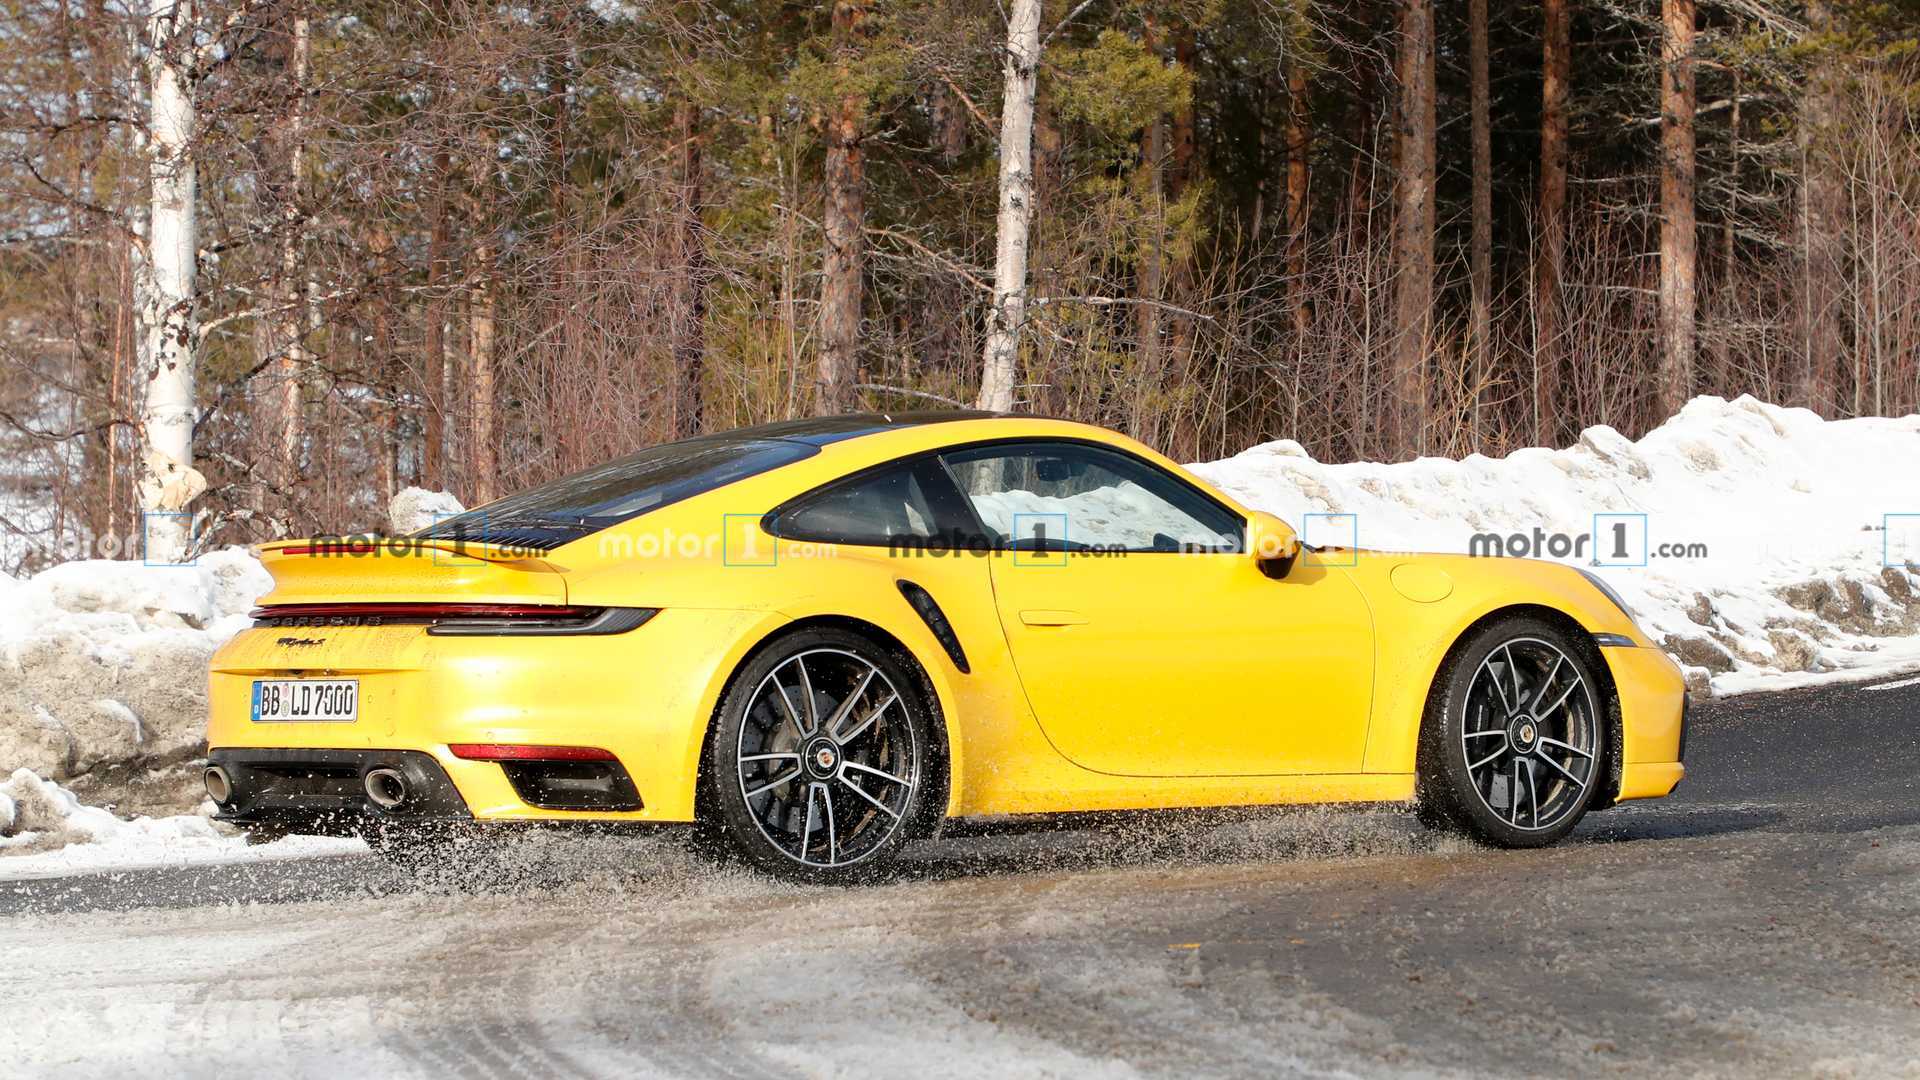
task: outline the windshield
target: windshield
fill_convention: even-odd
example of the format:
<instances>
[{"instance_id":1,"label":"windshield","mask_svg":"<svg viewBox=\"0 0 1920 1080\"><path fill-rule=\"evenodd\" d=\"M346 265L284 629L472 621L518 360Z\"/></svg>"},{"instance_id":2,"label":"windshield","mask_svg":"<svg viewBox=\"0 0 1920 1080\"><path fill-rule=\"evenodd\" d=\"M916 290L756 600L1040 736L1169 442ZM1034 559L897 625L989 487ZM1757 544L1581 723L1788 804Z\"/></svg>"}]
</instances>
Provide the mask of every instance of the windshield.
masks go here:
<instances>
[{"instance_id":1,"label":"windshield","mask_svg":"<svg viewBox=\"0 0 1920 1080\"><path fill-rule=\"evenodd\" d=\"M676 502L817 454L816 446L779 439L749 438L731 432L658 445L436 522L413 536L422 539L450 539L551 548Z\"/></svg>"}]
</instances>

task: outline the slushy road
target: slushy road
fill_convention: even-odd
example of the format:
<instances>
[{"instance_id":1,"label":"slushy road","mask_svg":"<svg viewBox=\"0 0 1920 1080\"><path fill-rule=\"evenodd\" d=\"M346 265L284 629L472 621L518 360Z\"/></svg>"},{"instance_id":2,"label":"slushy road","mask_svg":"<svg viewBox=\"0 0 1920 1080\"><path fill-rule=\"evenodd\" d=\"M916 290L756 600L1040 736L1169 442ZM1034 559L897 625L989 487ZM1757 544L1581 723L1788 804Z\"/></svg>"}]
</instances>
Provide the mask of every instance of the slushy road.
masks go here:
<instances>
[{"instance_id":1,"label":"slushy road","mask_svg":"<svg viewBox=\"0 0 1920 1080\"><path fill-rule=\"evenodd\" d=\"M1686 781L1672 799L1592 815L1568 844L1536 852L1496 852L1424 833L1407 815L1383 812L1289 811L1211 820L1145 818L1123 828L944 840L925 847L898 881L855 890L800 889L705 865L664 840L524 840L456 882L411 882L369 856L60 878L0 885L0 947L6 987L0 1070L8 1075L570 1076L1226 1076L1343 1075L1920 1076L1920 684L1877 690L1862 685L1747 697L1697 706Z\"/></svg>"}]
</instances>

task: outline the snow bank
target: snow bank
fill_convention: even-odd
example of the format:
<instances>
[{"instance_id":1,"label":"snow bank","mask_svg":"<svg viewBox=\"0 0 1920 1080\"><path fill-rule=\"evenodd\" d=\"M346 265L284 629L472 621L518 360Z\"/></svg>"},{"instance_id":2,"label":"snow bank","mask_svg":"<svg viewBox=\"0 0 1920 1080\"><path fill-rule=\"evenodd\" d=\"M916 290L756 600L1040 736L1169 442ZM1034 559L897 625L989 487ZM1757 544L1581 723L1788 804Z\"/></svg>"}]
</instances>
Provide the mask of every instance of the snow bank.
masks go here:
<instances>
[{"instance_id":1,"label":"snow bank","mask_svg":"<svg viewBox=\"0 0 1920 1080\"><path fill-rule=\"evenodd\" d=\"M224 831L201 813L124 819L108 811L82 804L72 791L21 768L0 784L0 857L0 880L15 880L76 872L239 861L247 859L297 857L364 850L359 841L310 837L293 838L251 846L243 836Z\"/></svg>"},{"instance_id":2,"label":"snow bank","mask_svg":"<svg viewBox=\"0 0 1920 1080\"><path fill-rule=\"evenodd\" d=\"M204 734L208 658L222 642L249 623L247 611L272 582L257 560L242 548L209 553L192 566L145 566L136 562L95 560L66 563L21 581L0 577L0 774L23 768L60 781L119 768L153 768L181 762L198 755Z\"/></svg>"},{"instance_id":3,"label":"snow bank","mask_svg":"<svg viewBox=\"0 0 1920 1080\"><path fill-rule=\"evenodd\" d=\"M396 493L389 503L388 512L391 536L406 536L430 526L441 519L462 513L465 508L455 496L443 491L433 491L417 487L407 487Z\"/></svg>"},{"instance_id":4,"label":"snow bank","mask_svg":"<svg viewBox=\"0 0 1920 1080\"><path fill-rule=\"evenodd\" d=\"M1392 465L1318 463L1288 439L1192 468L1248 504L1288 519L1314 544L1349 544L1379 549L1470 552L1474 534L1589 534L1596 514L1644 514L1646 566L1592 567L1596 539L1556 560L1590 566L1625 596L1644 628L1687 666L1691 682L1725 693L1862 677L1920 666L1920 464L1920 416L1825 421L1807 410L1778 408L1745 396L1734 401L1702 396L1636 443L1607 426L1590 427L1571 448L1520 450L1505 458L1427 459ZM1638 548L1641 518L1602 520L1599 553L1611 557L1614 525L1627 525L1630 547Z\"/></svg>"}]
</instances>

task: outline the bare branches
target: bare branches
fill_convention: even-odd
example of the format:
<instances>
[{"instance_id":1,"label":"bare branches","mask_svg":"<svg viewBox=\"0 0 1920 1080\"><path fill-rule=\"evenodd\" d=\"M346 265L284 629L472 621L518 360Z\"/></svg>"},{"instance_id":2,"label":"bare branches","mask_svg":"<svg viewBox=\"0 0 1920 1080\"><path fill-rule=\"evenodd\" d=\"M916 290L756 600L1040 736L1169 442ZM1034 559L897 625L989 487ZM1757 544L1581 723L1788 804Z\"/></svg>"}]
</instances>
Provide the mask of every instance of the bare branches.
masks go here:
<instances>
[{"instance_id":1,"label":"bare branches","mask_svg":"<svg viewBox=\"0 0 1920 1080\"><path fill-rule=\"evenodd\" d=\"M1135 297L1084 295L1080 296L1041 296L1031 301L1029 306L1037 309L1052 305L1077 304L1093 307L1144 306L1211 323L1216 321L1213 316L1200 311L1155 299Z\"/></svg>"}]
</instances>

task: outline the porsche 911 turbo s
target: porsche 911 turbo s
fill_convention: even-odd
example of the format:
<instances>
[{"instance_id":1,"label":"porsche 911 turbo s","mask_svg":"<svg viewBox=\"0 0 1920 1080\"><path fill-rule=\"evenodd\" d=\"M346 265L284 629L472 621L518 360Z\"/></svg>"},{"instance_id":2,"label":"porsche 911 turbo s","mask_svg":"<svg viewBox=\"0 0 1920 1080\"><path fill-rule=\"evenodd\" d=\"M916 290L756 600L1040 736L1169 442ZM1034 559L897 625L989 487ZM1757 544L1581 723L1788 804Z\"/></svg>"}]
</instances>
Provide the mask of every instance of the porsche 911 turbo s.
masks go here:
<instances>
[{"instance_id":1,"label":"porsche 911 turbo s","mask_svg":"<svg viewBox=\"0 0 1920 1080\"><path fill-rule=\"evenodd\" d=\"M446 519L410 537L281 541L259 549L274 582L247 628L213 656L207 785L225 820L261 827L360 832L382 849L511 822L685 823L765 870L814 881L847 881L869 873L950 819L1290 803L1411 802L1426 822L1511 848L1554 843L1592 809L1669 793L1684 775L1685 693L1681 674L1602 581L1574 567L1526 560L1309 548L1282 519L1248 508L1148 448L1111 431L1059 420L957 413L842 416L769 425L663 444Z\"/></svg>"}]
</instances>

